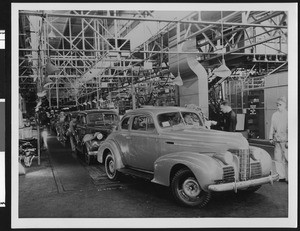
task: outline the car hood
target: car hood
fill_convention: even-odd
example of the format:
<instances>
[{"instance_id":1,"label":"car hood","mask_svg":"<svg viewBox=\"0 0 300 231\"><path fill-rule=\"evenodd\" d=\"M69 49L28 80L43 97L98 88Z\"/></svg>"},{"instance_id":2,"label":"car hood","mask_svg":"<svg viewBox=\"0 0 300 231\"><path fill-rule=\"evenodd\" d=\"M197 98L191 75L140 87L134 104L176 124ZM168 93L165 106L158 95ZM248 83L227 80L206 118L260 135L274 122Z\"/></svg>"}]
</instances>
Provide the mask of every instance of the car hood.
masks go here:
<instances>
[{"instance_id":1,"label":"car hood","mask_svg":"<svg viewBox=\"0 0 300 231\"><path fill-rule=\"evenodd\" d=\"M205 129L207 128L193 128L175 129L171 129L165 130L160 133L162 137L171 141L174 140L178 145L182 144L183 145L187 145L189 144L199 146L201 147L201 151L206 152L217 152L215 151L221 152L226 151L230 149L249 149L249 144L245 137L241 133L227 132L215 130Z\"/></svg>"}]
</instances>

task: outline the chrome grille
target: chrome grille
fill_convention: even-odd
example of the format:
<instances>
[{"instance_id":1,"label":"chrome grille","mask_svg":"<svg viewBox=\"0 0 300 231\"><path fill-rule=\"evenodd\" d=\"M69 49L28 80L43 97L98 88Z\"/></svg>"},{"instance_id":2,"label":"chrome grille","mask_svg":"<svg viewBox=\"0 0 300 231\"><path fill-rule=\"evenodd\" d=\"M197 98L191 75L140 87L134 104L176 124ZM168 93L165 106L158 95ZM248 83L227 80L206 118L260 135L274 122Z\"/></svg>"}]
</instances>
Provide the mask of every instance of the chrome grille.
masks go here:
<instances>
[{"instance_id":1,"label":"chrome grille","mask_svg":"<svg viewBox=\"0 0 300 231\"><path fill-rule=\"evenodd\" d=\"M222 179L216 180L215 181L216 184L220 184L225 183L234 182L234 170L233 166L225 166L227 167L223 167L223 175Z\"/></svg>"},{"instance_id":2,"label":"chrome grille","mask_svg":"<svg viewBox=\"0 0 300 231\"><path fill-rule=\"evenodd\" d=\"M249 149L240 149L238 153L240 164L240 168L239 177L241 181L244 181L249 179L250 177L250 154Z\"/></svg>"},{"instance_id":3,"label":"chrome grille","mask_svg":"<svg viewBox=\"0 0 300 231\"><path fill-rule=\"evenodd\" d=\"M251 178L253 179L261 177L262 173L262 171L261 164L258 162L253 162L255 163L251 163Z\"/></svg>"},{"instance_id":4,"label":"chrome grille","mask_svg":"<svg viewBox=\"0 0 300 231\"><path fill-rule=\"evenodd\" d=\"M232 153L238 156L239 160L239 180L242 181L248 180L250 177L250 153L249 149L236 149L234 150L228 150Z\"/></svg>"},{"instance_id":5,"label":"chrome grille","mask_svg":"<svg viewBox=\"0 0 300 231\"><path fill-rule=\"evenodd\" d=\"M234 180L234 168L231 166L226 166L228 167L223 167L223 182L233 182Z\"/></svg>"}]
</instances>

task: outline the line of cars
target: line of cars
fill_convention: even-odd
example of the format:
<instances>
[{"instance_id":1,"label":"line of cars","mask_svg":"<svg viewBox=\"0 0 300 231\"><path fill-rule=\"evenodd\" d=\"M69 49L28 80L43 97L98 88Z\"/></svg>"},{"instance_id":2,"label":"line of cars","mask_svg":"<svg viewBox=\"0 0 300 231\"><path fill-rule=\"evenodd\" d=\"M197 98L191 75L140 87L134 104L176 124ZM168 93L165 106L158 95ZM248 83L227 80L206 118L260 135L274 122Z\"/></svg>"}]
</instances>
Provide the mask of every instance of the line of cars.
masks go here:
<instances>
[{"instance_id":1,"label":"line of cars","mask_svg":"<svg viewBox=\"0 0 300 231\"><path fill-rule=\"evenodd\" d=\"M154 183L160 184L170 188L176 201L182 205L192 207L196 206L203 207L209 202L212 192L219 191L228 191L232 190L236 192L251 193L259 189L263 184L272 183L278 180L278 174L272 172L272 160L269 154L262 149L250 146L247 140L239 133L233 133L207 129L203 120L196 110L178 107L146 107L127 112L119 122L118 116L110 111L101 111L78 112L82 119L77 128L77 150L88 156L96 156L99 163L103 163L108 179L115 180L119 179L120 174L130 175L147 179ZM104 120L106 114L110 114L108 120ZM189 123L185 118L189 117Z\"/></svg>"},{"instance_id":2,"label":"line of cars","mask_svg":"<svg viewBox=\"0 0 300 231\"><path fill-rule=\"evenodd\" d=\"M58 140L64 143L69 143L72 138L75 144L75 151L79 154L83 154L86 163L89 164L96 158L98 149L101 144L107 137L116 127L119 121L119 116L115 111L111 110L102 109L100 110L92 110L80 111L68 112L61 115L56 124L55 129L57 136ZM74 131L70 131L70 120L75 117L76 118L75 127Z\"/></svg>"}]
</instances>

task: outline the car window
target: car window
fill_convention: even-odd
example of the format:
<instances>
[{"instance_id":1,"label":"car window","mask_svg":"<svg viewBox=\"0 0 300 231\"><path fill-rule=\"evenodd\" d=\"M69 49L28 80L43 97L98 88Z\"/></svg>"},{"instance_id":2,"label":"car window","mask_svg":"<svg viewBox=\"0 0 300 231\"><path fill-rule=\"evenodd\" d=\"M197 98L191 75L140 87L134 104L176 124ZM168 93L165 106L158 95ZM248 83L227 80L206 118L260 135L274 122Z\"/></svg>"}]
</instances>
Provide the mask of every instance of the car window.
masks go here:
<instances>
[{"instance_id":1,"label":"car window","mask_svg":"<svg viewBox=\"0 0 300 231\"><path fill-rule=\"evenodd\" d=\"M164 128L173 127L173 126L178 127L183 127L187 125L190 126L190 125L195 126L203 126L202 120L200 118L197 113L191 112L172 112L168 113L164 113L160 114L157 116L158 122L160 127Z\"/></svg>"},{"instance_id":2,"label":"car window","mask_svg":"<svg viewBox=\"0 0 300 231\"><path fill-rule=\"evenodd\" d=\"M127 117L123 118L123 119L121 123L121 129L128 130L129 126L129 121L130 117Z\"/></svg>"},{"instance_id":3,"label":"car window","mask_svg":"<svg viewBox=\"0 0 300 231\"><path fill-rule=\"evenodd\" d=\"M132 130L147 131L151 131L155 130L155 127L153 119L151 117L140 115L142 116L135 116L133 120L132 126Z\"/></svg>"},{"instance_id":4,"label":"car window","mask_svg":"<svg viewBox=\"0 0 300 231\"><path fill-rule=\"evenodd\" d=\"M110 113L105 113L104 112L103 117L105 123L113 124L117 124L119 122L119 118L118 115Z\"/></svg>"},{"instance_id":5,"label":"car window","mask_svg":"<svg viewBox=\"0 0 300 231\"><path fill-rule=\"evenodd\" d=\"M182 120L180 113L181 112L172 112L170 113L163 113L158 115L157 117L159 125L163 128L170 127L175 126L173 125L178 125L182 123L183 123Z\"/></svg>"},{"instance_id":6,"label":"car window","mask_svg":"<svg viewBox=\"0 0 300 231\"><path fill-rule=\"evenodd\" d=\"M103 113L93 113L88 115L89 123L102 122L103 122Z\"/></svg>"},{"instance_id":7,"label":"car window","mask_svg":"<svg viewBox=\"0 0 300 231\"><path fill-rule=\"evenodd\" d=\"M192 125L203 126L202 122L198 115L196 113L192 112L182 112L182 115L184 119L185 124L190 125Z\"/></svg>"},{"instance_id":8,"label":"car window","mask_svg":"<svg viewBox=\"0 0 300 231\"><path fill-rule=\"evenodd\" d=\"M119 120L118 115L113 113L93 113L88 115L88 119L89 123L102 124L117 124Z\"/></svg>"}]
</instances>

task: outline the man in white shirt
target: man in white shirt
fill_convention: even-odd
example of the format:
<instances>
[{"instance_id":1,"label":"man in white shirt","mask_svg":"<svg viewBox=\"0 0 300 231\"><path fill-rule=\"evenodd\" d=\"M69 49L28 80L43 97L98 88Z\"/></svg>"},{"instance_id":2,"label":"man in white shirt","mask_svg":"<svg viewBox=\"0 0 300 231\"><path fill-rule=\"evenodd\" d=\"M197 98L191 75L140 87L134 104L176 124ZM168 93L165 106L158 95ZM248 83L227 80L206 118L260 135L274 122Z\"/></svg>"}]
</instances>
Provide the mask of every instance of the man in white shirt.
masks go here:
<instances>
[{"instance_id":1,"label":"man in white shirt","mask_svg":"<svg viewBox=\"0 0 300 231\"><path fill-rule=\"evenodd\" d=\"M274 153L274 157L276 169L278 174L279 174L279 181L284 181L288 182L288 112L286 108L286 98L284 97L280 97L277 101L277 111L272 115L270 131L269 136L270 142L275 145Z\"/></svg>"}]
</instances>

